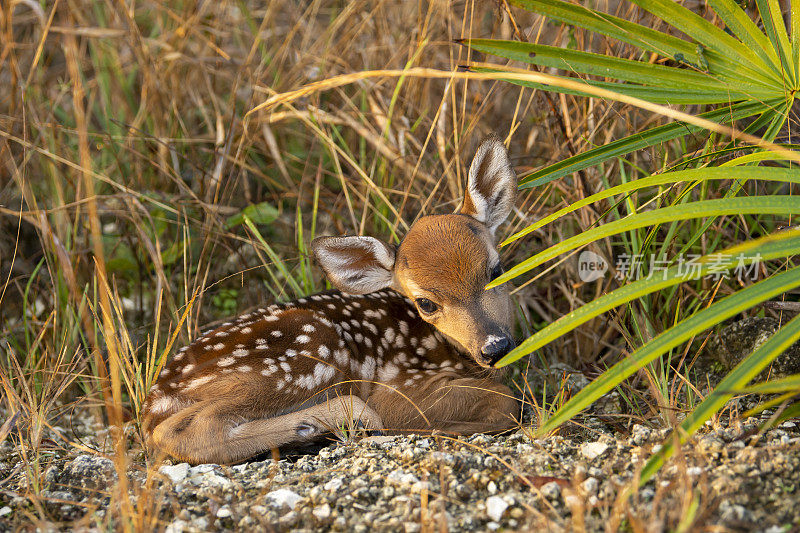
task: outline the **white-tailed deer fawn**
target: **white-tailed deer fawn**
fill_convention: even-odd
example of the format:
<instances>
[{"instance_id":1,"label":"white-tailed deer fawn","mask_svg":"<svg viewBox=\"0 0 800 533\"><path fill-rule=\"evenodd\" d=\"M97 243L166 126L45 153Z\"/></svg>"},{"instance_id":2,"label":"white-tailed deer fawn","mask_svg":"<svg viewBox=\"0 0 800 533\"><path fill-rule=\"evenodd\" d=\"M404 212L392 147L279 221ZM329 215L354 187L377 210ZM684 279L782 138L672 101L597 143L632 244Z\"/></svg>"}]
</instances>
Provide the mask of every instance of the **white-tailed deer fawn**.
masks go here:
<instances>
[{"instance_id":1,"label":"white-tailed deer fawn","mask_svg":"<svg viewBox=\"0 0 800 533\"><path fill-rule=\"evenodd\" d=\"M290 443L305 441L356 421L363 427L390 432L431 432L468 433L500 431L514 427L518 404L509 388L498 381L499 373L490 366L512 349L510 300L504 288L485 289L485 285L502 272L493 234L513 208L517 181L503 144L493 136L481 143L469 170L467 194L455 214L422 217L414 223L398 248L371 237L319 237L312 242L313 251L331 283L338 289L251 312L204 335L179 352L164 368L143 405L144 429L150 448L190 462L233 463Z\"/></svg>"}]
</instances>

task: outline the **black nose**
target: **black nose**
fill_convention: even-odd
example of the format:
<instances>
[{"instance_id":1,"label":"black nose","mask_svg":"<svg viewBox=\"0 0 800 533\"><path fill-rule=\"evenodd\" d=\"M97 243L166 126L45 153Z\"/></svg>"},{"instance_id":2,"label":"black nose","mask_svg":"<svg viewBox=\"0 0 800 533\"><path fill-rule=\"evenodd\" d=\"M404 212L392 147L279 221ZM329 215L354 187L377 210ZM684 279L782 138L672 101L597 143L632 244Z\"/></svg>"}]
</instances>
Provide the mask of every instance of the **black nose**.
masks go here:
<instances>
[{"instance_id":1,"label":"black nose","mask_svg":"<svg viewBox=\"0 0 800 533\"><path fill-rule=\"evenodd\" d=\"M493 364L497 362L513 348L513 342L509 337L503 336L504 337L491 336L481 349L481 353L488 364Z\"/></svg>"}]
</instances>

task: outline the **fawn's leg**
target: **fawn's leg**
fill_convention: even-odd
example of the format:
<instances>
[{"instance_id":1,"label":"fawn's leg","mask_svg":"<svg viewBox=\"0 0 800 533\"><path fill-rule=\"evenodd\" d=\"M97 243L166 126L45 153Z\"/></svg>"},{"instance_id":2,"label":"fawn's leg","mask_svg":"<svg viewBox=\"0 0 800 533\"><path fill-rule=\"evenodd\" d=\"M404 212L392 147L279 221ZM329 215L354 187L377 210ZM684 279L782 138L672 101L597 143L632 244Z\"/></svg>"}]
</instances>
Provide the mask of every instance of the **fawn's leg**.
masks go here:
<instances>
[{"instance_id":1,"label":"fawn's leg","mask_svg":"<svg viewBox=\"0 0 800 533\"><path fill-rule=\"evenodd\" d=\"M426 381L412 387L377 387L368 402L380 416L388 432L428 432L433 430L461 434L504 431L516 427L520 409L517 401L508 387L493 380L467 377L456 377L452 374L442 373L433 376Z\"/></svg>"},{"instance_id":2,"label":"fawn's leg","mask_svg":"<svg viewBox=\"0 0 800 533\"><path fill-rule=\"evenodd\" d=\"M357 396L346 395L297 411L274 417L244 421L241 405L235 400L204 400L184 409L166 419L153 429L152 438L154 447L178 459L194 463L236 463L286 444L306 441L337 428L351 426L355 420L368 429L378 429L383 426L380 417Z\"/></svg>"}]
</instances>

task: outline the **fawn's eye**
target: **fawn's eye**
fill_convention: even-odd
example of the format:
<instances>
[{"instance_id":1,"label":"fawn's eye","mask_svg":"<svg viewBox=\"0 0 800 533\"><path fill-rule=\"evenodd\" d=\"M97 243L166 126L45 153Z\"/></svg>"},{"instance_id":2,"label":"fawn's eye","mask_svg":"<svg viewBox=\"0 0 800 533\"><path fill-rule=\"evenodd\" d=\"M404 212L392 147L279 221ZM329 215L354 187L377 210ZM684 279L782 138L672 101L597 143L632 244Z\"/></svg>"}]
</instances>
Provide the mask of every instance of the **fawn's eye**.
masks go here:
<instances>
[{"instance_id":1,"label":"fawn's eye","mask_svg":"<svg viewBox=\"0 0 800 533\"><path fill-rule=\"evenodd\" d=\"M426 298L417 298L415 301L416 304L421 313L426 314L432 314L438 310L438 306L432 301Z\"/></svg>"},{"instance_id":2,"label":"fawn's eye","mask_svg":"<svg viewBox=\"0 0 800 533\"><path fill-rule=\"evenodd\" d=\"M503 272L502 264L498 263L492 268L490 275L490 281L492 281L499 277Z\"/></svg>"}]
</instances>

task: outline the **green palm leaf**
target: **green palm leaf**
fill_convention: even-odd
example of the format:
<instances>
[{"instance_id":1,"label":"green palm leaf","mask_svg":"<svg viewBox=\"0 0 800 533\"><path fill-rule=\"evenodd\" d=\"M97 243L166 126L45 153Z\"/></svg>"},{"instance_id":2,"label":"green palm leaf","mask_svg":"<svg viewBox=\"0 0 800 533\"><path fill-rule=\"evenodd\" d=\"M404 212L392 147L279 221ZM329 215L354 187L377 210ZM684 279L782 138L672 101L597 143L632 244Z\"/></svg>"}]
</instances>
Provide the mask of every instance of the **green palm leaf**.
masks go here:
<instances>
[{"instance_id":1,"label":"green palm leaf","mask_svg":"<svg viewBox=\"0 0 800 533\"><path fill-rule=\"evenodd\" d=\"M765 342L731 371L704 401L684 419L677 434L678 442L683 443L731 398L737 390L742 388L748 383L779 355L800 338L800 314L775 333ZM674 437L670 437L664 443L658 453L652 456L642 471L641 478L644 482L651 477L674 451ZM789 276L798 271L799 267L766 280L771 281L783 276ZM795 281L787 282L787 287L791 288L795 286Z\"/></svg>"},{"instance_id":2,"label":"green palm leaf","mask_svg":"<svg viewBox=\"0 0 800 533\"><path fill-rule=\"evenodd\" d=\"M498 362L497 366L501 367L511 363L564 335L592 319L612 309L646 295L690 280L704 277L712 271L719 272L761 261L765 261L800 254L800 230L792 230L750 241L697 259L692 269L687 270L685 265L671 267L658 275L634 281L599 297L551 323L528 338Z\"/></svg>"},{"instance_id":3,"label":"green palm leaf","mask_svg":"<svg viewBox=\"0 0 800 533\"><path fill-rule=\"evenodd\" d=\"M580 391L562 407L537 430L538 435L544 435L570 419L610 391L635 372L665 353L720 322L761 302L767 300L794 288L800 286L800 267L796 267L788 271L777 274L729 296L700 311L661 334L634 352L627 358L612 367Z\"/></svg>"},{"instance_id":4,"label":"green palm leaf","mask_svg":"<svg viewBox=\"0 0 800 533\"><path fill-rule=\"evenodd\" d=\"M800 201L794 196L758 196L760 197L728 198L700 201L648 211L623 218L586 231L552 246L516 265L487 285L487 290L502 284L565 252L573 250L594 241L631 230L662 223L711 216L738 214L800 214Z\"/></svg>"},{"instance_id":5,"label":"green palm leaf","mask_svg":"<svg viewBox=\"0 0 800 533\"><path fill-rule=\"evenodd\" d=\"M800 171L791 169L768 167L710 167L706 168L678 171L655 175L622 184L602 191L598 193L573 203L533 223L512 235L502 242L500 246L505 246L558 219L585 206L621 194L626 194L646 188L681 182L730 179L755 179L791 183L800 183ZM756 157L749 158L745 161L756 160L768 156L768 153L759 152Z\"/></svg>"}]
</instances>

